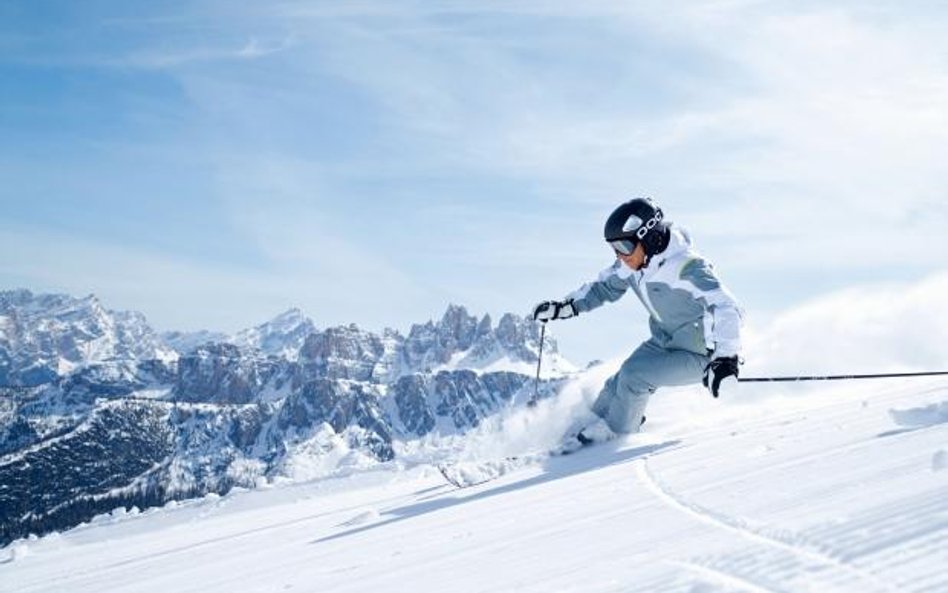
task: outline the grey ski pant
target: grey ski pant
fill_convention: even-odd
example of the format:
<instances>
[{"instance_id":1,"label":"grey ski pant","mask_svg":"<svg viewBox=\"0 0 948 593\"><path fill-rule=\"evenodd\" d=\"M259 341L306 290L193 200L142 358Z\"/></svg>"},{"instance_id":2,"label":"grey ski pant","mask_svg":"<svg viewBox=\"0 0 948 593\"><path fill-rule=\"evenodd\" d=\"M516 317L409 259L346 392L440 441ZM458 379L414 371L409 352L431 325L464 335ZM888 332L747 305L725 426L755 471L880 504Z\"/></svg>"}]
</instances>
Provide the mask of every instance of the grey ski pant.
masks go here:
<instances>
[{"instance_id":1,"label":"grey ski pant","mask_svg":"<svg viewBox=\"0 0 948 593\"><path fill-rule=\"evenodd\" d=\"M605 420L611 429L618 433L638 432L646 405L650 396L658 387L687 385L701 382L704 370L710 359L706 356L679 349L664 349L653 338L639 346L622 365L617 373L607 380L592 407L594 413Z\"/></svg>"}]
</instances>

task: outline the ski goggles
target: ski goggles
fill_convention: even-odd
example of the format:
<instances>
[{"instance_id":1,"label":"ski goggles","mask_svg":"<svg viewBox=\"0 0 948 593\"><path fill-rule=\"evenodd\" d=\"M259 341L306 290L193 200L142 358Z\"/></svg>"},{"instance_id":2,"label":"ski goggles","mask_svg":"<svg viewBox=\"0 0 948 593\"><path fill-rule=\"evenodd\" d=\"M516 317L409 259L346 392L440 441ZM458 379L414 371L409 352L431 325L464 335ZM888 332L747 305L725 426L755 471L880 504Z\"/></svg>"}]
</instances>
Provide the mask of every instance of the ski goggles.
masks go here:
<instances>
[{"instance_id":1,"label":"ski goggles","mask_svg":"<svg viewBox=\"0 0 948 593\"><path fill-rule=\"evenodd\" d=\"M625 256L631 255L634 251L636 247L636 242L626 239L621 239L617 240L609 241L609 244L617 254Z\"/></svg>"}]
</instances>

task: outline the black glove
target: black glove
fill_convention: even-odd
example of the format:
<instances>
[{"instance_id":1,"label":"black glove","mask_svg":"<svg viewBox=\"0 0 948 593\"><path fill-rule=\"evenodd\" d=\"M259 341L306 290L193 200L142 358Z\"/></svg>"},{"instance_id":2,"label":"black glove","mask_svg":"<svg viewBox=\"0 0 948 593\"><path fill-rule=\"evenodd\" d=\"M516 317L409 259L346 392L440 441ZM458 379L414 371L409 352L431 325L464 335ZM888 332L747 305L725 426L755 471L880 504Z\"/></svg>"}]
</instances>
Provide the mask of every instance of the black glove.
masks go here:
<instances>
[{"instance_id":1,"label":"black glove","mask_svg":"<svg viewBox=\"0 0 948 593\"><path fill-rule=\"evenodd\" d=\"M568 319L578 314L573 303L572 299L561 301L545 301L538 304L534 307L532 315L533 319L537 321L545 322L556 319Z\"/></svg>"},{"instance_id":2,"label":"black glove","mask_svg":"<svg viewBox=\"0 0 948 593\"><path fill-rule=\"evenodd\" d=\"M723 380L729 377L733 377L735 381L739 374L739 364L737 355L729 357L722 357L713 359L706 367L704 373L703 384L711 393L715 397L719 397L719 389Z\"/></svg>"}]
</instances>

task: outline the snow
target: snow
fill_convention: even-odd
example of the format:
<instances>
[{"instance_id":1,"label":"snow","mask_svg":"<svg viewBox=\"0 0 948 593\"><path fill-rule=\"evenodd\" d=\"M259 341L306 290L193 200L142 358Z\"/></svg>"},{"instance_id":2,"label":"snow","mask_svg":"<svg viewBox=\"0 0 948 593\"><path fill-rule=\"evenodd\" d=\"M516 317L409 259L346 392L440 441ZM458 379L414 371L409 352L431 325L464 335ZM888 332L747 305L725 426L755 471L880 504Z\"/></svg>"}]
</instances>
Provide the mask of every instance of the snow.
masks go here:
<instances>
[{"instance_id":1,"label":"snow","mask_svg":"<svg viewBox=\"0 0 948 593\"><path fill-rule=\"evenodd\" d=\"M142 389L134 392L128 397L137 399L160 400L170 398L173 392L173 389L168 387L161 387L157 388Z\"/></svg>"},{"instance_id":2,"label":"snow","mask_svg":"<svg viewBox=\"0 0 948 593\"><path fill-rule=\"evenodd\" d=\"M480 373L511 372L531 376L535 375L537 368L536 362L529 362L513 357L498 347L490 356L479 358L467 350L454 353L446 363L432 368L433 373L444 371L471 370ZM555 353L544 353L541 371L541 377L545 379L558 377L577 372L578 368L559 354Z\"/></svg>"},{"instance_id":3,"label":"snow","mask_svg":"<svg viewBox=\"0 0 948 593\"><path fill-rule=\"evenodd\" d=\"M948 450L943 449L936 451L932 458L932 471L936 472L941 471L948 469Z\"/></svg>"},{"instance_id":4,"label":"snow","mask_svg":"<svg viewBox=\"0 0 948 593\"><path fill-rule=\"evenodd\" d=\"M291 308L273 319L258 326L240 331L224 340L244 349L258 349L267 354L274 355L292 361L298 360L301 348L309 334L314 333L316 329L312 321L298 308Z\"/></svg>"},{"instance_id":5,"label":"snow","mask_svg":"<svg viewBox=\"0 0 948 593\"><path fill-rule=\"evenodd\" d=\"M948 423L948 400L937 404L934 404L920 408L904 409L895 409L891 411L892 418L898 424L902 426L915 427L920 427L929 426L937 424Z\"/></svg>"},{"instance_id":6,"label":"snow","mask_svg":"<svg viewBox=\"0 0 948 593\"><path fill-rule=\"evenodd\" d=\"M364 470L377 466L378 462L361 450L349 447L348 443L328 425L324 423L315 432L312 437L307 440L291 445L281 472L293 482L298 482L342 475L347 475L359 470Z\"/></svg>"},{"instance_id":7,"label":"snow","mask_svg":"<svg viewBox=\"0 0 948 593\"><path fill-rule=\"evenodd\" d=\"M161 334L161 340L177 353L188 354L205 344L219 342L228 340L228 336L223 333L206 330L201 330L193 332L183 332L177 331L165 332Z\"/></svg>"},{"instance_id":8,"label":"snow","mask_svg":"<svg viewBox=\"0 0 948 593\"><path fill-rule=\"evenodd\" d=\"M460 490L449 485L423 447L400 461L300 484L279 484L140 511L111 513L65 533L18 541L0 551L0 592L221 592L328 591L344 593L410 590L461 593L479 591L705 593L715 592L914 593L948 591L948 414L948 385L944 380L896 379L868 383L816 384L807 388L747 384L715 401L698 387L663 391L652 398L645 432L559 458L534 458L502 468L495 480ZM596 369L571 382L557 399L528 412L518 407L457 443L451 454L466 463L497 463L511 451L536 452L582 409L606 369Z\"/></svg>"}]
</instances>

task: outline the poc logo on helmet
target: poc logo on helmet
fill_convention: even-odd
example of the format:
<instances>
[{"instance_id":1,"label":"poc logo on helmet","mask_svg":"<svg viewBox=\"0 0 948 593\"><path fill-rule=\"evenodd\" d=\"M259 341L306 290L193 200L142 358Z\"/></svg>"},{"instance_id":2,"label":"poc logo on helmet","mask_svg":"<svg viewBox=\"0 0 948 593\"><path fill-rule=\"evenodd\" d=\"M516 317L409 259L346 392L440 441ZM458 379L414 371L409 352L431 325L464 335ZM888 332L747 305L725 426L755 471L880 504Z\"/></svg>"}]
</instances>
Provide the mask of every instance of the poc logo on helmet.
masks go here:
<instances>
[{"instance_id":1,"label":"poc logo on helmet","mask_svg":"<svg viewBox=\"0 0 948 593\"><path fill-rule=\"evenodd\" d=\"M635 235L640 240L662 220L663 214L659 209L652 218L647 221L636 230Z\"/></svg>"}]
</instances>

